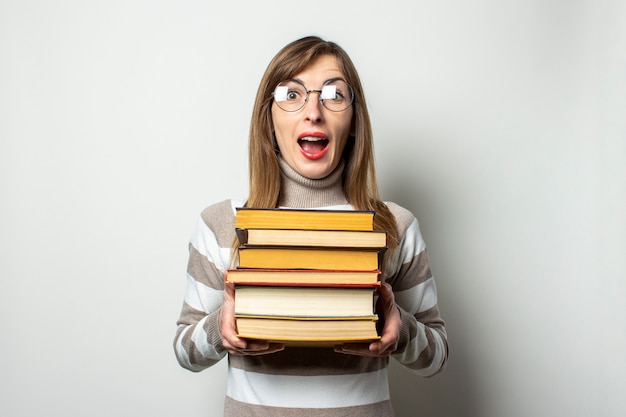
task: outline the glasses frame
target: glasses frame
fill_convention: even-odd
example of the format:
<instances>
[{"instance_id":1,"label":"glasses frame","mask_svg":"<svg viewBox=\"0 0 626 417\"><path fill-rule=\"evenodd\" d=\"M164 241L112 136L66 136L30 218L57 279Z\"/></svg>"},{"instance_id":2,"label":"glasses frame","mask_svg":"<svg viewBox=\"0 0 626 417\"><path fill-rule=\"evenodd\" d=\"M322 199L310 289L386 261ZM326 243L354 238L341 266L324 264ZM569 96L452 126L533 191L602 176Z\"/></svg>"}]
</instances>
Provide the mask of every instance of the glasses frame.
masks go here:
<instances>
[{"instance_id":1,"label":"glasses frame","mask_svg":"<svg viewBox=\"0 0 626 417\"><path fill-rule=\"evenodd\" d=\"M355 96L354 91L350 85L342 78L334 78L324 82L321 89L307 89L307 88L302 81L295 79L290 79L284 80L277 84L272 94L272 98L280 109L286 112L296 112L305 107L309 99L310 93L318 93L318 100L320 101L324 108L332 112L341 112L346 110L353 104ZM296 109L292 110L287 110L280 105L280 101L275 100L276 89L284 83L289 81L291 81L300 84L304 88L306 95L302 105ZM325 103L325 99L322 96L322 90L325 86L330 85L337 81L341 81L345 83L348 88L350 95L349 101L345 108L338 110L334 110L327 107Z\"/></svg>"}]
</instances>

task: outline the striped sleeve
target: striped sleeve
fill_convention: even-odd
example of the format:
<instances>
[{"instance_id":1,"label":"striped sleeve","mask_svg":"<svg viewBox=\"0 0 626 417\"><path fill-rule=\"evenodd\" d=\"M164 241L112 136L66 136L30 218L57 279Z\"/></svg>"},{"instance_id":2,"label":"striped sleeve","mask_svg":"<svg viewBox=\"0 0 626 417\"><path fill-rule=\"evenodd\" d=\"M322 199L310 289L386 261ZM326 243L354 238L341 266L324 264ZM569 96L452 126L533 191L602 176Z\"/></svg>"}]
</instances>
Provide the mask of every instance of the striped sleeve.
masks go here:
<instances>
[{"instance_id":1,"label":"striped sleeve","mask_svg":"<svg viewBox=\"0 0 626 417\"><path fill-rule=\"evenodd\" d=\"M393 287L396 303L401 311L402 325L398 349L392 356L408 369L422 376L432 376L444 370L448 355L448 345L445 324L441 317L437 303L437 291L434 277L431 271L425 244L420 231L418 222L413 215L398 206L393 206L392 210L398 223L401 240L395 256L390 259L390 264L386 270L391 271L387 280Z\"/></svg>"},{"instance_id":2,"label":"striped sleeve","mask_svg":"<svg viewBox=\"0 0 626 417\"><path fill-rule=\"evenodd\" d=\"M225 243L229 240L222 236L221 229L212 227L212 222L219 219L222 225L224 218L229 219L228 211L231 206L223 204L216 207L212 207L204 211L198 222L189 244L189 256L186 280L186 289L181 313L177 323L177 329L174 341L174 349L177 360L181 366L191 371L198 372L215 364L227 354L222 345L218 325L218 315L223 299L223 280L224 272L228 264L229 248Z\"/></svg>"}]
</instances>

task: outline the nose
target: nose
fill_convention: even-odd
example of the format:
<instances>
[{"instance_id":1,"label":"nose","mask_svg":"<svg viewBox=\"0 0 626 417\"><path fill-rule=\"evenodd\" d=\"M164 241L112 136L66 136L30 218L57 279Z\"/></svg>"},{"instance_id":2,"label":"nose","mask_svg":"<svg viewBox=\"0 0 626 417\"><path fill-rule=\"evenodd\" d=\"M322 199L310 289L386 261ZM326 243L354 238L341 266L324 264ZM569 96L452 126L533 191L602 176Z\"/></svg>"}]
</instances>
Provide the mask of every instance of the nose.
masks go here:
<instances>
[{"instance_id":1,"label":"nose","mask_svg":"<svg viewBox=\"0 0 626 417\"><path fill-rule=\"evenodd\" d=\"M321 91L312 90L308 92L309 94L307 102L305 103L304 112L306 120L317 123L321 122L323 113L322 108L323 105L320 98ZM317 95L313 95L314 92Z\"/></svg>"}]
</instances>

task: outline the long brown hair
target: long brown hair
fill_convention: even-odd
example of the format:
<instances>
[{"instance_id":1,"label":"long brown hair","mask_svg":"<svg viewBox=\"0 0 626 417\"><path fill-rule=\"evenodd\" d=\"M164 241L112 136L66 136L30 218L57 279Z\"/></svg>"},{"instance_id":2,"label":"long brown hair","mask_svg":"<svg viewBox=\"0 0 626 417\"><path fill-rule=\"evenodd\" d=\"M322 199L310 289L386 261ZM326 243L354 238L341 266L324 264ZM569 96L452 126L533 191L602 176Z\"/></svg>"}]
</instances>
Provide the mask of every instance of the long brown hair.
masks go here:
<instances>
[{"instance_id":1,"label":"long brown hair","mask_svg":"<svg viewBox=\"0 0 626 417\"><path fill-rule=\"evenodd\" d=\"M347 200L356 210L375 210L374 229L387 231L387 244L390 250L396 247L398 235L396 230L394 217L388 208L380 199L375 172L372 129L361 82L355 67L347 53L338 44L313 36L308 36L295 41L282 48L270 62L260 83L253 109L249 138L249 195L245 206L252 207L273 208L278 206L280 194L281 176L275 144L271 112L272 104L272 91L278 83L292 77L303 70L317 58L323 55L332 55L336 57L341 71L354 92L352 134L347 143L343 155L346 165L343 174L343 189Z\"/></svg>"}]
</instances>

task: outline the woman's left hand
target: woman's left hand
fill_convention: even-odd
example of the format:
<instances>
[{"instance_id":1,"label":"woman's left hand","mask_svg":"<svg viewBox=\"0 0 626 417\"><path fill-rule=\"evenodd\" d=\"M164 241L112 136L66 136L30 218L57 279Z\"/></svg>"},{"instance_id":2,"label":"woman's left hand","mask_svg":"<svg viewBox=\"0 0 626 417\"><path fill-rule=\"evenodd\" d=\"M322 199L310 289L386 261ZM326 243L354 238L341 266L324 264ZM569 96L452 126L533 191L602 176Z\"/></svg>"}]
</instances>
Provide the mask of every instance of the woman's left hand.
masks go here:
<instances>
[{"instance_id":1,"label":"woman's left hand","mask_svg":"<svg viewBox=\"0 0 626 417\"><path fill-rule=\"evenodd\" d=\"M387 283L382 283L380 289L377 304L377 311L382 322L382 332L380 340L370 343L348 343L334 347L335 352L363 356L383 357L391 355L397 349L402 323L400 313L395 303L395 298L391 286Z\"/></svg>"}]
</instances>

